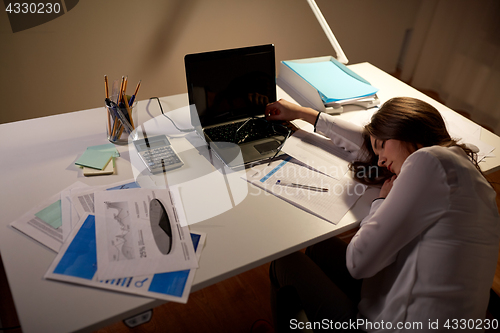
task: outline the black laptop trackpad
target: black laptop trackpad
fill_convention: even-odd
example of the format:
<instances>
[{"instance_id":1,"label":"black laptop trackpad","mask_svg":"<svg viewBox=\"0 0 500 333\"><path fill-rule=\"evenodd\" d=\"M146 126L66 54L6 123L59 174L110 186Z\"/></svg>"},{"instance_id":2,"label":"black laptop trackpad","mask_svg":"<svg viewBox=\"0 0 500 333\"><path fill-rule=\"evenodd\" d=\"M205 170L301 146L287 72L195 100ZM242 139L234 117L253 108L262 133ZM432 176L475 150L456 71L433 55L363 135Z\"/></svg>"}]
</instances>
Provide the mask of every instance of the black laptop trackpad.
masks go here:
<instances>
[{"instance_id":1,"label":"black laptop trackpad","mask_svg":"<svg viewBox=\"0 0 500 333\"><path fill-rule=\"evenodd\" d=\"M277 150L281 143L278 141L275 140L271 141L259 144L254 146L255 149L262 155L272 152Z\"/></svg>"}]
</instances>

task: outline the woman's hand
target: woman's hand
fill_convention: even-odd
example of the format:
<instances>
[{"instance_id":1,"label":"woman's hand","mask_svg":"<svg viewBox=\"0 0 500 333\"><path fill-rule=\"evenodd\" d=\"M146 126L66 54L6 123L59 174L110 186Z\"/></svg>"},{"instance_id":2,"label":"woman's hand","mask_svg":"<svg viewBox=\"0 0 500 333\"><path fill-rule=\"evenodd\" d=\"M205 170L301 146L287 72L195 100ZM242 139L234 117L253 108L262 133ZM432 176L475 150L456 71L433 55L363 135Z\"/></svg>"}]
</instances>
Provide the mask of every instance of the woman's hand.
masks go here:
<instances>
[{"instance_id":1,"label":"woman's hand","mask_svg":"<svg viewBox=\"0 0 500 333\"><path fill-rule=\"evenodd\" d=\"M271 121L276 120L285 121L289 121L297 119L302 119L314 125L319 112L310 108L303 107L292 103L282 99L278 101L274 102L267 105L265 112L266 119Z\"/></svg>"},{"instance_id":2,"label":"woman's hand","mask_svg":"<svg viewBox=\"0 0 500 333\"><path fill-rule=\"evenodd\" d=\"M395 181L397 176L395 175L394 174L391 178L386 180L382 186L382 187L379 194L379 198L386 198L393 186L394 181Z\"/></svg>"}]
</instances>

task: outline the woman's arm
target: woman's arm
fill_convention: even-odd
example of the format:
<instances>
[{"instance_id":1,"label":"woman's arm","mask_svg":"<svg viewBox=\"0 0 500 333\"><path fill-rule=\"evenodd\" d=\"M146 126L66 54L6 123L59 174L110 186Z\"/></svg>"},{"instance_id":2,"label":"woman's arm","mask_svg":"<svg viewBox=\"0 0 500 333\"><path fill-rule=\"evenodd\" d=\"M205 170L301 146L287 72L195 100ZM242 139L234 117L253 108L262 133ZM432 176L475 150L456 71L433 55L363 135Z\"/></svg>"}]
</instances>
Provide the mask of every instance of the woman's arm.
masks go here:
<instances>
[{"instance_id":1,"label":"woman's arm","mask_svg":"<svg viewBox=\"0 0 500 333\"><path fill-rule=\"evenodd\" d=\"M395 261L399 251L439 219L448 207L449 199L449 189L446 179L446 173L439 160L431 152L420 150L409 156L401 172L395 181L393 186L386 198L373 201L369 215L361 223L360 229L350 242L347 251L347 266L353 277L358 278L366 278L374 275Z\"/></svg>"},{"instance_id":2,"label":"woman's arm","mask_svg":"<svg viewBox=\"0 0 500 333\"><path fill-rule=\"evenodd\" d=\"M272 120L290 121L298 119L301 119L314 125L320 112L315 110L311 108L304 107L294 104L282 99L278 100L278 101L268 104L266 108L265 115L267 120L274 121Z\"/></svg>"},{"instance_id":3,"label":"woman's arm","mask_svg":"<svg viewBox=\"0 0 500 333\"><path fill-rule=\"evenodd\" d=\"M266 119L271 121L275 120L290 121L297 119L303 120L315 126L315 131L331 139L335 145L342 147L349 151L358 151L363 144L362 131L362 127L346 121L338 117L334 117L310 108L304 107L294 104L282 99L278 101L267 105L265 113Z\"/></svg>"}]
</instances>

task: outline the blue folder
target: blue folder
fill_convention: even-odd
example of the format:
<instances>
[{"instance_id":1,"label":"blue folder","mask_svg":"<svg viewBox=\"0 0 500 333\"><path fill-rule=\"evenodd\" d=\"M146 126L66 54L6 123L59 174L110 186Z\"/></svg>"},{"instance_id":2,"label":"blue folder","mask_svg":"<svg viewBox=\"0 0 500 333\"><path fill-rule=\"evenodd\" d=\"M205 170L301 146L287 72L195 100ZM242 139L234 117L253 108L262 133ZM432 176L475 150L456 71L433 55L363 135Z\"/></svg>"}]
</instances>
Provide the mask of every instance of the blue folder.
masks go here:
<instances>
[{"instance_id":1,"label":"blue folder","mask_svg":"<svg viewBox=\"0 0 500 333\"><path fill-rule=\"evenodd\" d=\"M378 89L374 87L367 81L357 74L335 59L331 57L330 61L310 62L282 61L282 62L306 81L318 91L322 99L324 104L332 103L344 100L366 97L376 94Z\"/></svg>"}]
</instances>

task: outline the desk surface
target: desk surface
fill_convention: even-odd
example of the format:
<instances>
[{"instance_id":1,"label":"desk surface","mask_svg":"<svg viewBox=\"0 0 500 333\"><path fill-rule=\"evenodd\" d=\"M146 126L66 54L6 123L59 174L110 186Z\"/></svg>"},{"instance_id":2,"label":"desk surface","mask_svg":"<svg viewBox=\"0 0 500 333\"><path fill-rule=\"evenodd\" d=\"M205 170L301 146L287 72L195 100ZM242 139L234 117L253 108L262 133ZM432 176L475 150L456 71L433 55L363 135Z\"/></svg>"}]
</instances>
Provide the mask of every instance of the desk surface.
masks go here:
<instances>
[{"instance_id":1,"label":"desk surface","mask_svg":"<svg viewBox=\"0 0 500 333\"><path fill-rule=\"evenodd\" d=\"M108 184L133 178L127 146L118 147L122 157L117 160L118 175L86 178L73 163L88 146L106 143L105 128L105 112L103 108L77 112L0 125L1 152L3 157L0 162L2 172L0 205L3 216L0 225L0 251L16 306L23 332L52 332L91 331L160 305L163 301L46 280L42 278L55 256L54 252L10 227L9 223L15 220L43 200L77 181L81 181L91 186ZM355 226L367 212L369 204L368 198L361 198L339 224L333 225L301 210L271 195L267 195L248 183L248 194L242 202L226 212L193 225L193 229L207 233L207 240L195 278L192 291L200 289L342 232ZM394 96L410 96L422 99L441 109L447 108L368 63L348 66L380 89L379 96L382 102ZM187 105L187 95L181 94L161 99L165 111L175 110ZM140 101L138 109L142 116L148 117L160 115L156 104ZM495 171L500 168L500 156L489 158L481 165L486 172ZM500 138L483 129L482 140L500 149ZM280 88L277 95L281 98L290 98ZM349 117L353 113L346 113L341 117Z\"/></svg>"}]
</instances>

